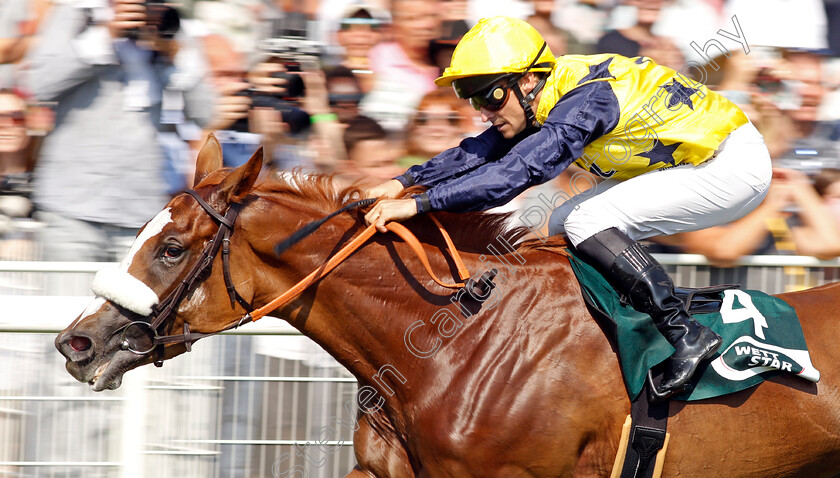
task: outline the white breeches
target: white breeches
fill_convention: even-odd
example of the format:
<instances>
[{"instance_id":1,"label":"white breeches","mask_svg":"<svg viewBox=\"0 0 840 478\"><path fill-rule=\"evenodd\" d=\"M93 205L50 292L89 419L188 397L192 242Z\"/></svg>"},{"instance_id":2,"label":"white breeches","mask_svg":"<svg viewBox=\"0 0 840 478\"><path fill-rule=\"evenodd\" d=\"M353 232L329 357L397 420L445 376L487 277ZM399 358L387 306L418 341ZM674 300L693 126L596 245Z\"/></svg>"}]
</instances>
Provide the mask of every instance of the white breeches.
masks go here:
<instances>
[{"instance_id":1,"label":"white breeches","mask_svg":"<svg viewBox=\"0 0 840 478\"><path fill-rule=\"evenodd\" d=\"M550 217L549 228L551 235L565 232L572 244L576 245L595 234L612 227L619 229L634 240L698 230L731 222L744 216L760 204L766 195L771 181L772 169L770 157L762 136L752 124L748 123L733 131L721 145L714 158L696 166L687 165L652 171L625 181L605 180L588 192L575 196L555 209Z\"/></svg>"}]
</instances>

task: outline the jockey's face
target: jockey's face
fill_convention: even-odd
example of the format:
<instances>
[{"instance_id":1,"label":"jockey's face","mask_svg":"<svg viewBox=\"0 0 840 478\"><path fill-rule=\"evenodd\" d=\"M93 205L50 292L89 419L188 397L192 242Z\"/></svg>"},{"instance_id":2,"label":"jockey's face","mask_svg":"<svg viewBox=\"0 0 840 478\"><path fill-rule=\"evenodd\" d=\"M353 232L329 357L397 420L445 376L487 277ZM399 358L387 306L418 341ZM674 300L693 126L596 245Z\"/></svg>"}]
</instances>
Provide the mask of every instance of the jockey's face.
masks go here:
<instances>
[{"instance_id":1,"label":"jockey's face","mask_svg":"<svg viewBox=\"0 0 840 478\"><path fill-rule=\"evenodd\" d=\"M481 118L483 122L491 123L502 135L506 139L510 139L526 129L528 125L524 110L511 88L507 91L508 97L504 104L500 109L493 111L484 107L480 107ZM537 82L536 78L533 74L529 74L519 80L519 86L523 94L526 95L533 89ZM531 104L534 109L539 102L540 96L539 93Z\"/></svg>"}]
</instances>

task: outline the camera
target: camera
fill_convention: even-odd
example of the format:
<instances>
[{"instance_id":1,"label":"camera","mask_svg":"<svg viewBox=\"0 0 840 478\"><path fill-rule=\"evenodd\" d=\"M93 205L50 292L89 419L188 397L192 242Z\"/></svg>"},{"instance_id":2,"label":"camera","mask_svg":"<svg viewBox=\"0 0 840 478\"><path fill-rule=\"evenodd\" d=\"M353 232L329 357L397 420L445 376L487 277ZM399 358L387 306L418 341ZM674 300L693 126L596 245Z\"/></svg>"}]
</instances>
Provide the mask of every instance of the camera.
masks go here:
<instances>
[{"instance_id":1,"label":"camera","mask_svg":"<svg viewBox=\"0 0 840 478\"><path fill-rule=\"evenodd\" d=\"M172 39L180 29L180 15L177 10L165 2L149 0L145 0L143 4L146 10L146 28L133 28L126 31L126 37L131 40L136 41L142 39L150 39L147 37L166 39Z\"/></svg>"},{"instance_id":2,"label":"camera","mask_svg":"<svg viewBox=\"0 0 840 478\"><path fill-rule=\"evenodd\" d=\"M781 110L795 110L801 107L801 98L797 90L796 82L780 78L777 72L780 62L784 59L778 49L765 47L756 47L756 59L758 66L754 82L759 91L765 95L771 103Z\"/></svg>"},{"instance_id":3,"label":"camera","mask_svg":"<svg viewBox=\"0 0 840 478\"><path fill-rule=\"evenodd\" d=\"M305 14L297 12L287 12L283 17L272 22L271 29L271 35L257 44L259 50L270 55L272 61L278 62L284 66L285 72L277 72L272 74L272 78L284 78L287 82L286 92L280 98L287 99L300 97L305 94L305 86L298 73L302 71L302 64L317 64L324 51L324 44L308 39L308 20Z\"/></svg>"},{"instance_id":4,"label":"camera","mask_svg":"<svg viewBox=\"0 0 840 478\"><path fill-rule=\"evenodd\" d=\"M287 12L285 16L272 22L270 36L258 43L258 50L271 56L269 61L281 63L286 71L272 73L270 77L286 79L284 92L274 94L252 88L238 92L236 96L246 96L251 98L253 108L273 108L281 113L282 121L288 125L291 134L296 134L307 130L310 125L310 115L298 107L297 99L305 95L305 83L299 74L302 70L302 65L317 63L324 52L323 44L307 39L308 19L304 14L297 12ZM245 118L238 121L230 128L235 131L249 132L248 120Z\"/></svg>"},{"instance_id":5,"label":"camera","mask_svg":"<svg viewBox=\"0 0 840 478\"><path fill-rule=\"evenodd\" d=\"M303 110L286 101L273 95L258 90L254 88L248 88L238 92L233 96L242 96L251 98L252 102L252 108L272 108L280 112L281 116L281 121L289 126L289 132L294 135L309 129L311 121L310 115ZM250 127L248 117L237 120L230 128L230 130L241 132L250 132Z\"/></svg>"},{"instance_id":6,"label":"camera","mask_svg":"<svg viewBox=\"0 0 840 478\"><path fill-rule=\"evenodd\" d=\"M774 160L774 165L781 168L792 169L797 170L812 178L817 175L820 171L827 168L840 169L840 161L830 146L825 144L797 144L789 151L782 156Z\"/></svg>"}]
</instances>

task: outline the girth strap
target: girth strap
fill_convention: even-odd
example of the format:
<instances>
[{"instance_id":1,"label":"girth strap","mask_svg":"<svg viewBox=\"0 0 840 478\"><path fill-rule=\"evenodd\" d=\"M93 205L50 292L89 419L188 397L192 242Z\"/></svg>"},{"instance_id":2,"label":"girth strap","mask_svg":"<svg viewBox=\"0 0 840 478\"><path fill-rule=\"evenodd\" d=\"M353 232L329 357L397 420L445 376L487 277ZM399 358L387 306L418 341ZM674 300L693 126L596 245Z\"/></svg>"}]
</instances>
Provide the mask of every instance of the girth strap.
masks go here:
<instances>
[{"instance_id":1,"label":"girth strap","mask_svg":"<svg viewBox=\"0 0 840 478\"><path fill-rule=\"evenodd\" d=\"M617 469L613 470L612 477L629 478L659 478L665 452L668 442L667 424L670 400L652 402L651 387L658 386L662 378L662 374L660 370L651 383L644 386L642 392L631 402L631 425L629 437L619 475Z\"/></svg>"}]
</instances>

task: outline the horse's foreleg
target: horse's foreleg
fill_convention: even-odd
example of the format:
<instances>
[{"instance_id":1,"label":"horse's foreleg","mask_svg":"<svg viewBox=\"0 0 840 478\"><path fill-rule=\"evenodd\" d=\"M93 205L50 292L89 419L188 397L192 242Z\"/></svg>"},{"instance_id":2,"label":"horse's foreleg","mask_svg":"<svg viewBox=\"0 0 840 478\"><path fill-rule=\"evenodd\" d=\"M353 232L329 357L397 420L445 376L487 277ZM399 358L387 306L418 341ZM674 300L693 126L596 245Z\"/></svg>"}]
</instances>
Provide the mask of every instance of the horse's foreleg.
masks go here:
<instances>
[{"instance_id":1,"label":"horse's foreleg","mask_svg":"<svg viewBox=\"0 0 840 478\"><path fill-rule=\"evenodd\" d=\"M371 414L359 413L357 424L358 428L354 433L353 444L358 466L347 476L357 478L416 478L406 451L397 437L387 417L381 411Z\"/></svg>"},{"instance_id":2,"label":"horse's foreleg","mask_svg":"<svg viewBox=\"0 0 840 478\"><path fill-rule=\"evenodd\" d=\"M358 465L352 469L344 478L377 478L370 472L362 470Z\"/></svg>"}]
</instances>

